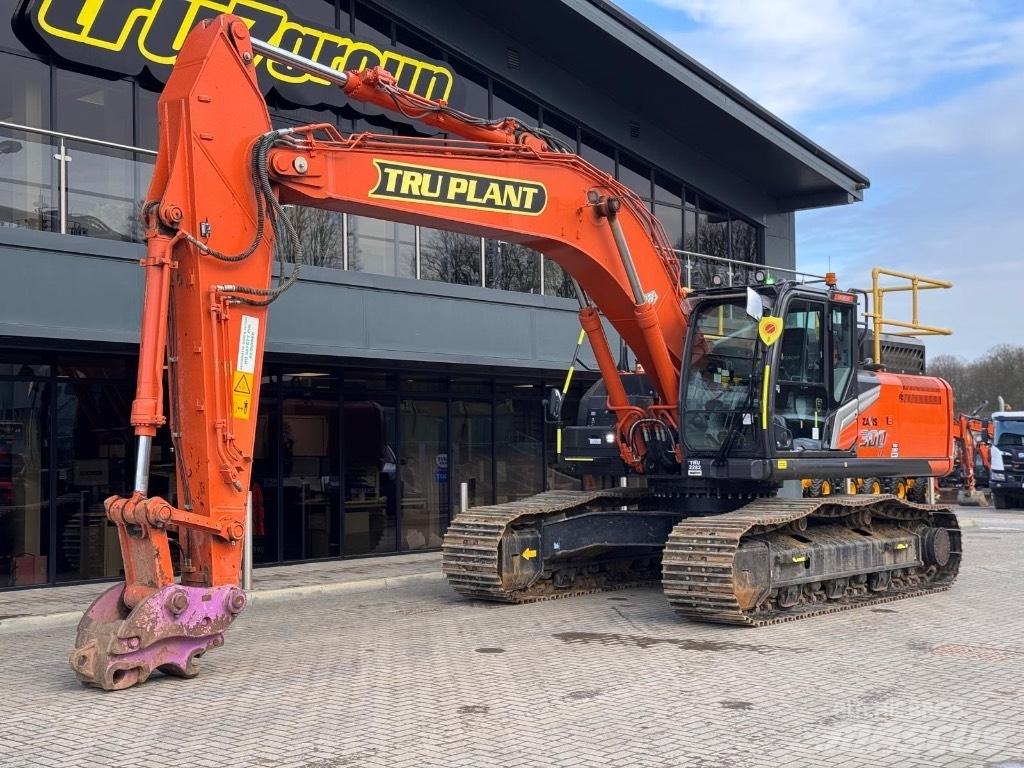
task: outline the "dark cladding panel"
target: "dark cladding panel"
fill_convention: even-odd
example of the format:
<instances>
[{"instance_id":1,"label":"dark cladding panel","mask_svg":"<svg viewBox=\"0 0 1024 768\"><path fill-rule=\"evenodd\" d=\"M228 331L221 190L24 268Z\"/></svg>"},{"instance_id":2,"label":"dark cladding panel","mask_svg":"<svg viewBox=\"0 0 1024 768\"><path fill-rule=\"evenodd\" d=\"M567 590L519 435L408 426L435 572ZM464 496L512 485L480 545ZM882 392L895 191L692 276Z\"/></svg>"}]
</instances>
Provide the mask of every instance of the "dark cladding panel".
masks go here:
<instances>
[{"instance_id":1,"label":"dark cladding panel","mask_svg":"<svg viewBox=\"0 0 1024 768\"><path fill-rule=\"evenodd\" d=\"M19 336L74 340L92 340L137 343L144 274L137 263L144 251L141 247L117 242L26 231L13 230L4 233L0 246L0 261L3 265L3 277L0 281L0 336ZM10 242L45 244L55 247L31 248L9 247ZM78 249L88 255L59 251L59 247ZM103 258L99 254L102 249L120 258Z\"/></svg>"},{"instance_id":2,"label":"dark cladding panel","mask_svg":"<svg viewBox=\"0 0 1024 768\"><path fill-rule=\"evenodd\" d=\"M580 327L572 304L566 300L491 291L487 289L307 267L304 279L273 306L269 320L268 351L305 356L413 361L552 370L565 370ZM4 264L4 279L0 281L0 336L76 341L137 343L143 276L137 262L144 250L136 245L13 229L0 232L0 263ZM588 349L583 361L592 368L594 363Z\"/></svg>"}]
</instances>

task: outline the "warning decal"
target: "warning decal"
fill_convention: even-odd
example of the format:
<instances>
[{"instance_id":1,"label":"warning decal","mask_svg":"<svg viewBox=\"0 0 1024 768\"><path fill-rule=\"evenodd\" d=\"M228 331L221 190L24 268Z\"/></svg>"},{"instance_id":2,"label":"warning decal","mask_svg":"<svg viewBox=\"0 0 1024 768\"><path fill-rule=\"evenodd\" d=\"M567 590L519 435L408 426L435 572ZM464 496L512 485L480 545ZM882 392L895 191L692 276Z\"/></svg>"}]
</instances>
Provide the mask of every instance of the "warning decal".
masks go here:
<instances>
[{"instance_id":1,"label":"warning decal","mask_svg":"<svg viewBox=\"0 0 1024 768\"><path fill-rule=\"evenodd\" d=\"M253 375L254 374L236 371L234 375L232 392L233 412L233 417L248 420L250 415L252 397Z\"/></svg>"},{"instance_id":2,"label":"warning decal","mask_svg":"<svg viewBox=\"0 0 1024 768\"><path fill-rule=\"evenodd\" d=\"M255 366L259 323L259 319L252 316L242 315L236 371L253 374L255 370Z\"/></svg>"},{"instance_id":3,"label":"warning decal","mask_svg":"<svg viewBox=\"0 0 1024 768\"><path fill-rule=\"evenodd\" d=\"M232 411L234 418L249 420L252 408L253 378L255 369L258 341L259 319L248 315L242 315L236 370L233 375L232 382Z\"/></svg>"}]
</instances>

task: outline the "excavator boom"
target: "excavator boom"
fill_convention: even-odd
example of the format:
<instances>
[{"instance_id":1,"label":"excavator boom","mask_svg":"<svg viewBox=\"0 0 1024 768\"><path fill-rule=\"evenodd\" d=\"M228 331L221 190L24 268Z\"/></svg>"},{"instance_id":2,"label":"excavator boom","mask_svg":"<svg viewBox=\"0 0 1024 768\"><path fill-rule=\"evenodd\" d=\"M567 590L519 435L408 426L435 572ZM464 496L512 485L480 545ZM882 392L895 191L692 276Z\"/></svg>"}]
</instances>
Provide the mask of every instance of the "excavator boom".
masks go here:
<instances>
[{"instance_id":1,"label":"excavator boom","mask_svg":"<svg viewBox=\"0 0 1024 768\"><path fill-rule=\"evenodd\" d=\"M623 460L642 472L646 445L635 424L657 422L663 434L675 435L681 355L687 328L677 263L659 222L630 190L532 128L512 119L493 121L476 118L402 90L385 70L339 73L252 39L243 20L226 15L201 23L186 40L159 102L160 149L143 212L147 240L138 383L131 420L139 440L133 495L106 500L107 517L118 526L126 580L97 600L83 619L70 664L80 680L111 690L144 681L154 669L191 677L196 657L222 642L222 632L245 606L245 594L238 588L246 497L250 482L268 305L295 282L301 263L301 244L281 205L299 204L498 238L540 250L568 271L577 285L581 319L606 380ZM458 137L413 139L366 135L342 136L330 124L274 131L256 79L255 59L263 54L336 83L350 98L390 109ZM620 332L650 374L659 399L646 410L629 404L609 347L603 320ZM163 380L166 364L171 432L177 464L177 494L173 501L148 495L149 454L154 434L165 425ZM275 244L294 262L271 284ZM180 546L180 582L176 582L170 545Z\"/></svg>"}]
</instances>

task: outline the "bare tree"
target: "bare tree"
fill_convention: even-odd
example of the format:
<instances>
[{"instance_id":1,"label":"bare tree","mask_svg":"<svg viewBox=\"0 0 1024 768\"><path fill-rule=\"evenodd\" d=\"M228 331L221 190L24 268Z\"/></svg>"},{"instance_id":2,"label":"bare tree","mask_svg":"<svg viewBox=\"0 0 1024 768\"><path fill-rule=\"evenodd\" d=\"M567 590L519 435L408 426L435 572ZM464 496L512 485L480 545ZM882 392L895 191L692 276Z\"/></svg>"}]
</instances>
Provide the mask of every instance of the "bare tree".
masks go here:
<instances>
[{"instance_id":1,"label":"bare tree","mask_svg":"<svg viewBox=\"0 0 1024 768\"><path fill-rule=\"evenodd\" d=\"M929 363L928 372L947 380L953 389L957 411L968 412L986 403L983 412L995 411L1000 396L1014 409L1024 409L1024 346L1004 344L994 347L978 359L966 362L962 357L946 355L937 357Z\"/></svg>"}]
</instances>

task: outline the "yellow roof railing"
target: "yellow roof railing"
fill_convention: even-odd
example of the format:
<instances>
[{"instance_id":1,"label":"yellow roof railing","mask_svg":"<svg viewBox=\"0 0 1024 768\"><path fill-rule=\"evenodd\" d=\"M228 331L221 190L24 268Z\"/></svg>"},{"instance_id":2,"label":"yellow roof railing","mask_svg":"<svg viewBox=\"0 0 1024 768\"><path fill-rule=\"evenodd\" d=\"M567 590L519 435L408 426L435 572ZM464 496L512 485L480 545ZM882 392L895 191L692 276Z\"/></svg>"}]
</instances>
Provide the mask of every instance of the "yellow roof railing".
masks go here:
<instances>
[{"instance_id":1,"label":"yellow roof railing","mask_svg":"<svg viewBox=\"0 0 1024 768\"><path fill-rule=\"evenodd\" d=\"M881 334L888 327L902 330L890 331L891 335L907 337L930 335L947 336L953 334L951 329L926 325L921 323L919 313L919 292L925 290L948 289L953 287L952 282L887 269L876 266L872 271L872 285L873 311L866 311L865 316L873 320L874 363L881 364ZM885 317L884 302L887 294L911 292L911 317L909 321ZM881 285L881 277L895 278L901 282L894 285Z\"/></svg>"}]
</instances>

